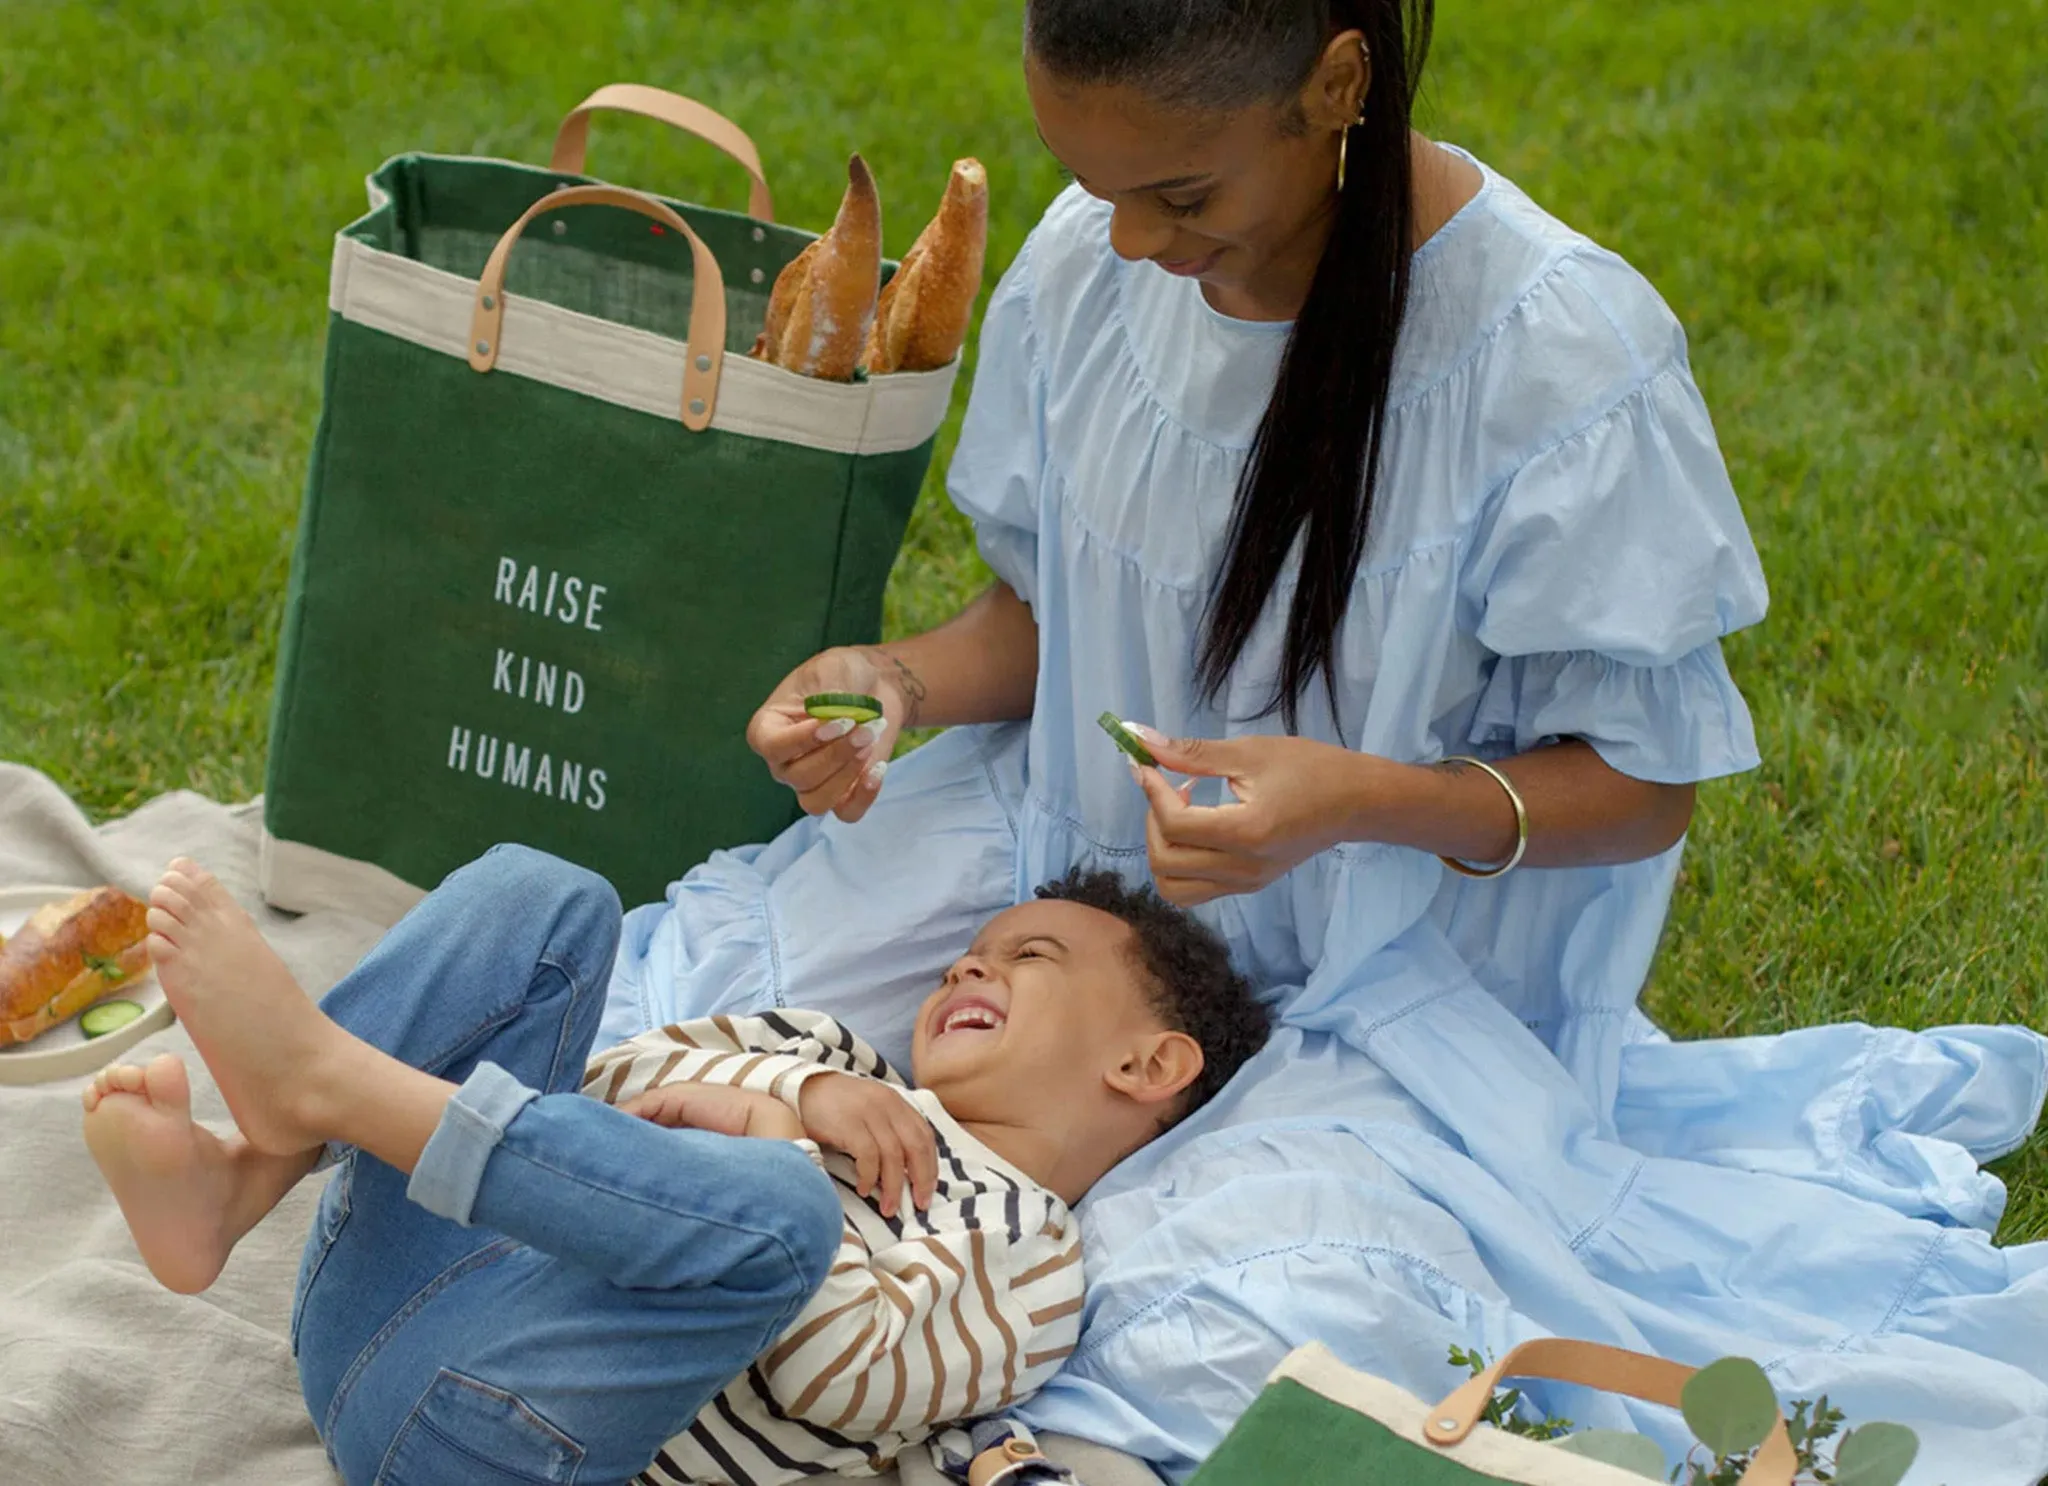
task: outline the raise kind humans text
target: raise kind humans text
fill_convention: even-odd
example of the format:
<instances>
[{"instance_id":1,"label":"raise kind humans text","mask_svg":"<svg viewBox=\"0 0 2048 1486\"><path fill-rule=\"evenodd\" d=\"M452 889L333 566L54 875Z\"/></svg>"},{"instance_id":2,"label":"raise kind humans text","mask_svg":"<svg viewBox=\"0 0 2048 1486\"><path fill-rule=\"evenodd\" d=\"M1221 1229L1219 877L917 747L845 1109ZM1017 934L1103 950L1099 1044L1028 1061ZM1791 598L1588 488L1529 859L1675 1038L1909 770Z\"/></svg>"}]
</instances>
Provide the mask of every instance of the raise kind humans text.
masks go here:
<instances>
[{"instance_id":1,"label":"raise kind humans text","mask_svg":"<svg viewBox=\"0 0 2048 1486\"><path fill-rule=\"evenodd\" d=\"M606 809L607 771L456 723L451 729L445 763L450 770L597 812ZM602 634L606 585L502 557L497 562L492 600L562 626ZM490 670L490 690L569 717L582 713L588 695L584 676L575 670L510 648L496 647Z\"/></svg>"}]
</instances>

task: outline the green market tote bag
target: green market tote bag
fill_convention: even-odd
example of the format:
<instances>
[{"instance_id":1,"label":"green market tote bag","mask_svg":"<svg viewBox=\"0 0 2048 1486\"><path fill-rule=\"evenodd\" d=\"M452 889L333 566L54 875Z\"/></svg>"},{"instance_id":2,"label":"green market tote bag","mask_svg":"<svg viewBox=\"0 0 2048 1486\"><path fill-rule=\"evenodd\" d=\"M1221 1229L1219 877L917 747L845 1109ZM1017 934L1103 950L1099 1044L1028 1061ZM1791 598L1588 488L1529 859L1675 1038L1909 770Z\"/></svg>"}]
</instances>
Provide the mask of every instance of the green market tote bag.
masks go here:
<instances>
[{"instance_id":1,"label":"green market tote bag","mask_svg":"<svg viewBox=\"0 0 2048 1486\"><path fill-rule=\"evenodd\" d=\"M1576 1384L1676 1408L1693 1368L1584 1341L1542 1340L1520 1346L1433 1408L1392 1384L1348 1368L1319 1343L1303 1347L1286 1358L1224 1441L1194 1476L1189 1486L1644 1486L1644 1476L1540 1442L1477 1426L1483 1411L1504 1378L1537 1378ZM1747 1470L1741 1486L1792 1486L1797 1459L1782 1418Z\"/></svg>"},{"instance_id":2,"label":"green market tote bag","mask_svg":"<svg viewBox=\"0 0 2048 1486\"><path fill-rule=\"evenodd\" d=\"M395 157L370 177L371 210L335 239L323 398L285 607L268 759L262 889L284 909L341 908L388 922L447 872L500 840L531 843L602 872L629 904L647 900L713 849L766 839L795 818L795 802L747 750L743 729L762 696L793 666L825 646L877 639L883 589L949 403L957 367L846 384L819 382L749 358L775 276L813 237L777 224L756 152L737 128L690 101L627 84L597 92L564 123L551 169L428 154ZM611 107L654 115L719 143L753 174L752 215L729 214L594 184L581 171L590 110Z\"/></svg>"}]
</instances>

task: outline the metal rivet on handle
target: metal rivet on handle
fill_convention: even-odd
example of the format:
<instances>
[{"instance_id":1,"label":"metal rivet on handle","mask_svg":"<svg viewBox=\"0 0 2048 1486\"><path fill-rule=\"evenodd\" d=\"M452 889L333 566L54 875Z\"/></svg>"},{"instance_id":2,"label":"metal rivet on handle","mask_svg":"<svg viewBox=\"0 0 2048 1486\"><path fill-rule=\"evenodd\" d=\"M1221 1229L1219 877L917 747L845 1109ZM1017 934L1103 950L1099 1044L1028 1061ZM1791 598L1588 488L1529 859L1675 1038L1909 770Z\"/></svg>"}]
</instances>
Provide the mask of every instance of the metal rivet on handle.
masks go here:
<instances>
[{"instance_id":1,"label":"metal rivet on handle","mask_svg":"<svg viewBox=\"0 0 2048 1486\"><path fill-rule=\"evenodd\" d=\"M482 308L486 311L491 311L494 307L494 300L493 296L487 294L482 297L481 304Z\"/></svg>"},{"instance_id":2,"label":"metal rivet on handle","mask_svg":"<svg viewBox=\"0 0 2048 1486\"><path fill-rule=\"evenodd\" d=\"M756 267L750 271L750 280L755 284L761 284L765 279L765 272L760 268Z\"/></svg>"},{"instance_id":3,"label":"metal rivet on handle","mask_svg":"<svg viewBox=\"0 0 2048 1486\"><path fill-rule=\"evenodd\" d=\"M491 348L490 343L486 340L479 340L476 344L476 352L479 354L488 354Z\"/></svg>"},{"instance_id":4,"label":"metal rivet on handle","mask_svg":"<svg viewBox=\"0 0 2048 1486\"><path fill-rule=\"evenodd\" d=\"M556 236L564 235L568 229L568 225L566 221L558 219L552 223L552 230Z\"/></svg>"},{"instance_id":5,"label":"metal rivet on handle","mask_svg":"<svg viewBox=\"0 0 2048 1486\"><path fill-rule=\"evenodd\" d=\"M708 373L712 367L712 359L707 355L698 355L695 363L697 371Z\"/></svg>"},{"instance_id":6,"label":"metal rivet on handle","mask_svg":"<svg viewBox=\"0 0 2048 1486\"><path fill-rule=\"evenodd\" d=\"M693 416L702 416L706 410L706 402L700 398L691 400L689 404L689 410Z\"/></svg>"},{"instance_id":7,"label":"metal rivet on handle","mask_svg":"<svg viewBox=\"0 0 2048 1486\"><path fill-rule=\"evenodd\" d=\"M752 230L753 240L758 243L765 241L766 235L765 228L757 225Z\"/></svg>"}]
</instances>

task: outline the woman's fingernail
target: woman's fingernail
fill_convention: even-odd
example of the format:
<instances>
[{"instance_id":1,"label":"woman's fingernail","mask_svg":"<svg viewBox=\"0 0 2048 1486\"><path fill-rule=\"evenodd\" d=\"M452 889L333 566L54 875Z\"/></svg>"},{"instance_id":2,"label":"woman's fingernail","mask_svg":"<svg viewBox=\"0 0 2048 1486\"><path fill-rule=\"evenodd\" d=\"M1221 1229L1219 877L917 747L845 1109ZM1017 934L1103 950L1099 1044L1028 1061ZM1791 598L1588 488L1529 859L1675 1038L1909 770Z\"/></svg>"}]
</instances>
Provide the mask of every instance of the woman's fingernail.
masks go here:
<instances>
[{"instance_id":1,"label":"woman's fingernail","mask_svg":"<svg viewBox=\"0 0 2048 1486\"><path fill-rule=\"evenodd\" d=\"M875 719L862 725L856 735L854 740L861 749L871 748L879 742L887 725L882 719Z\"/></svg>"},{"instance_id":2,"label":"woman's fingernail","mask_svg":"<svg viewBox=\"0 0 2048 1486\"><path fill-rule=\"evenodd\" d=\"M1133 721L1126 720L1123 725L1127 729L1141 738L1149 742L1162 742L1166 741L1163 735L1145 724Z\"/></svg>"},{"instance_id":3,"label":"woman's fingernail","mask_svg":"<svg viewBox=\"0 0 2048 1486\"><path fill-rule=\"evenodd\" d=\"M851 733L856 725L850 718L840 718L827 723L818 730L816 737L819 742L832 742Z\"/></svg>"},{"instance_id":4,"label":"woman's fingernail","mask_svg":"<svg viewBox=\"0 0 2048 1486\"><path fill-rule=\"evenodd\" d=\"M889 766L887 761L876 761L866 772L864 777L866 786L870 789L880 789Z\"/></svg>"}]
</instances>

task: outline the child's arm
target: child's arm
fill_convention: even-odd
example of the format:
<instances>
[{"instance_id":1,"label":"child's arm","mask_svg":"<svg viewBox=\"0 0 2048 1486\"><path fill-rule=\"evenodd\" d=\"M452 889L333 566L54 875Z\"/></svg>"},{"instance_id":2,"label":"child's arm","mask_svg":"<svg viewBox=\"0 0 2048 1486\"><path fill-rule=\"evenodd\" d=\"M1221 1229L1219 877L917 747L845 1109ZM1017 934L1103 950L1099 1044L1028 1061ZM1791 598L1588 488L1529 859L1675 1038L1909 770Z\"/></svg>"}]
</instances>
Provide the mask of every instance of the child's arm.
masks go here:
<instances>
[{"instance_id":1,"label":"child's arm","mask_svg":"<svg viewBox=\"0 0 2048 1486\"><path fill-rule=\"evenodd\" d=\"M815 1151L815 1144L807 1141L801 1121L784 1104L763 1094L721 1086L685 1082L662 1085L619 1104L621 1111L669 1128L693 1128L732 1136L787 1140L802 1143Z\"/></svg>"},{"instance_id":2,"label":"child's arm","mask_svg":"<svg viewBox=\"0 0 2048 1486\"><path fill-rule=\"evenodd\" d=\"M997 1411L1036 1391L1075 1347L1082 1304L1081 1250L1077 1225L1048 1223L1024 1201L1025 1223L1040 1222L1038 1230L1004 1227L1002 1199L986 1199L994 1226L921 1234L907 1224L903 1240L871 1253L849 1226L827 1283L809 1307L817 1319L784 1338L758 1365L780 1407L795 1418L861 1439L893 1434L919 1440L944 1423Z\"/></svg>"},{"instance_id":3,"label":"child's arm","mask_svg":"<svg viewBox=\"0 0 2048 1486\"><path fill-rule=\"evenodd\" d=\"M812 1013L786 1012L773 1017L720 1016L646 1033L599 1055L587 1067L583 1092L617 1105L651 1088L673 1082L721 1084L766 1094L796 1109L799 1089L809 1078L844 1067L861 1072L850 1056L832 1057L838 1047L812 1034L837 1027L826 1018Z\"/></svg>"},{"instance_id":4,"label":"child's arm","mask_svg":"<svg viewBox=\"0 0 2048 1486\"><path fill-rule=\"evenodd\" d=\"M907 1184L918 1207L928 1206L937 1182L937 1154L929 1124L904 1098L885 1063L830 1019L816 1013L782 1012L770 1017L718 1017L645 1034L598 1056L587 1068L583 1092L622 1107L654 1090L678 1084L723 1085L781 1100L817 1145L844 1153L856 1160L858 1195L874 1195L885 1216L893 1218Z\"/></svg>"}]
</instances>

